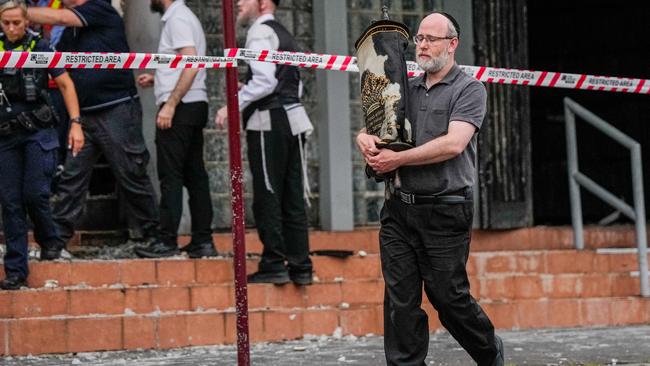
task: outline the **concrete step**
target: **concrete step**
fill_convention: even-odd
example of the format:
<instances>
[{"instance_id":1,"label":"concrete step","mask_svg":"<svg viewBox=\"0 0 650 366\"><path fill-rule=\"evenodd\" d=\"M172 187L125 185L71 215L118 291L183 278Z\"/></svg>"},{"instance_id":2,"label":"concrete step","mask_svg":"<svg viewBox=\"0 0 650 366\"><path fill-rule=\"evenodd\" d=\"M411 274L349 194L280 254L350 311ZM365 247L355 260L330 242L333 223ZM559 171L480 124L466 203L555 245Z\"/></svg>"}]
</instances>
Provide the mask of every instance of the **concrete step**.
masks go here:
<instances>
[{"instance_id":1,"label":"concrete step","mask_svg":"<svg viewBox=\"0 0 650 366\"><path fill-rule=\"evenodd\" d=\"M232 344L236 342L235 324L236 318L234 311L196 311L156 312L144 315L60 316L34 318L0 319L0 355L16 355L77 352L130 349L160 349L213 344ZM497 302L480 302L498 329L515 329L644 324L650 321L650 300L633 297L521 300ZM249 319L251 342L276 341L300 338L307 334L320 335L330 335L340 330L341 335L382 334L383 324L382 305L362 306L250 310ZM431 331L442 329L434 309L426 303L424 308L428 314Z\"/></svg>"}]
</instances>

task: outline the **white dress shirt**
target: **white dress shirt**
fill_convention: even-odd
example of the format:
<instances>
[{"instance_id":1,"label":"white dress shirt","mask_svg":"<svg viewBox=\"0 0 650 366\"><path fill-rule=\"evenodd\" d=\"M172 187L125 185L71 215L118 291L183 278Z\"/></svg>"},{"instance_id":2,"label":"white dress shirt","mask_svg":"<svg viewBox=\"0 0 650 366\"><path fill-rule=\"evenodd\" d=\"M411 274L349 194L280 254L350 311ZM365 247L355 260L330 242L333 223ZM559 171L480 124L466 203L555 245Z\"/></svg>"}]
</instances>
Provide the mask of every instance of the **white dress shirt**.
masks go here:
<instances>
[{"instance_id":1,"label":"white dress shirt","mask_svg":"<svg viewBox=\"0 0 650 366\"><path fill-rule=\"evenodd\" d=\"M252 74L252 79L245 84L239 91L239 106L240 112L253 102L261 99L273 93L279 81L275 78L276 69L276 65L272 63L257 61L249 62ZM275 19L273 14L265 14L256 19L248 31L246 41L246 48L254 50L277 50L279 46L279 39L274 31L270 26L261 24L266 21Z\"/></svg>"},{"instance_id":2,"label":"white dress shirt","mask_svg":"<svg viewBox=\"0 0 650 366\"><path fill-rule=\"evenodd\" d=\"M176 54L182 47L195 47L198 56L206 56L206 39L200 22L193 12L186 6L183 0L175 0L165 12L162 18L163 26L158 49L158 53L167 54ZM154 91L157 106L165 103L176 86L183 69L179 68L157 69L155 73ZM208 101L206 83L206 69L199 69L190 88L182 98L182 102L187 103L202 101Z\"/></svg>"}]
</instances>

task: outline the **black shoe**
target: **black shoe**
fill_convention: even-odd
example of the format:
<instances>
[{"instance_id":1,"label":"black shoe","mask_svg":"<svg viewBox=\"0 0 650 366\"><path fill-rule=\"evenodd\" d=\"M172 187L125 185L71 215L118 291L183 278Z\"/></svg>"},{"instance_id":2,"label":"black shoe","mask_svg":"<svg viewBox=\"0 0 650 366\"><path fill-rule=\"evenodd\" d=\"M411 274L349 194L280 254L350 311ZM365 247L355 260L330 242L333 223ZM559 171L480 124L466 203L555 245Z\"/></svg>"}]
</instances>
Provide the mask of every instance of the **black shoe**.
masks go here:
<instances>
[{"instance_id":1,"label":"black shoe","mask_svg":"<svg viewBox=\"0 0 650 366\"><path fill-rule=\"evenodd\" d=\"M492 361L492 366L504 366L504 355L503 344L502 340L499 336L495 335L495 343L497 351L497 354L493 362Z\"/></svg>"},{"instance_id":2,"label":"black shoe","mask_svg":"<svg viewBox=\"0 0 650 366\"><path fill-rule=\"evenodd\" d=\"M53 260L60 259L61 257L62 249L64 248L56 247L42 247L40 251L40 260Z\"/></svg>"},{"instance_id":3,"label":"black shoe","mask_svg":"<svg viewBox=\"0 0 650 366\"><path fill-rule=\"evenodd\" d=\"M27 282L25 278L17 275L10 275L4 279L0 282L0 289L5 290L18 290L22 287L27 287Z\"/></svg>"},{"instance_id":4,"label":"black shoe","mask_svg":"<svg viewBox=\"0 0 650 366\"><path fill-rule=\"evenodd\" d=\"M262 272L258 271L258 272L248 275L247 280L248 283L271 283L277 285L283 285L287 283L291 282L288 271L276 272Z\"/></svg>"},{"instance_id":5,"label":"black shoe","mask_svg":"<svg viewBox=\"0 0 650 366\"><path fill-rule=\"evenodd\" d=\"M176 246L170 246L159 240L156 240L146 247L135 247L134 251L136 255L142 258L159 258L175 256L180 254L179 248Z\"/></svg>"},{"instance_id":6,"label":"black shoe","mask_svg":"<svg viewBox=\"0 0 650 366\"><path fill-rule=\"evenodd\" d=\"M188 256L191 258L214 257L218 256L218 253L211 241L206 242L198 243L191 242L187 245L179 249L182 252L187 252Z\"/></svg>"},{"instance_id":7,"label":"black shoe","mask_svg":"<svg viewBox=\"0 0 650 366\"><path fill-rule=\"evenodd\" d=\"M305 286L310 285L313 283L313 278L312 273L311 271L299 272L293 272L289 271L289 276L291 280L294 284L299 285Z\"/></svg>"}]
</instances>

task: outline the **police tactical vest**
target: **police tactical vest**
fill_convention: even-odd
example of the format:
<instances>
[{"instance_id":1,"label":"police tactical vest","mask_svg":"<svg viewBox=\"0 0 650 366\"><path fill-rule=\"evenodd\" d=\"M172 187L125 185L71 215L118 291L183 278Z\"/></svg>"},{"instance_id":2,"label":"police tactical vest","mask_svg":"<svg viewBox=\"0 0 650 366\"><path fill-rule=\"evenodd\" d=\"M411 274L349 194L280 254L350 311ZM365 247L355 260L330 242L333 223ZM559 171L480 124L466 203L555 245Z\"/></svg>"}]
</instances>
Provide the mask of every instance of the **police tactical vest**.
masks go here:
<instances>
[{"instance_id":1,"label":"police tactical vest","mask_svg":"<svg viewBox=\"0 0 650 366\"><path fill-rule=\"evenodd\" d=\"M276 68L275 78L279 81L273 93L253 103L244 110L244 121L256 110L266 110L274 108L279 108L286 105L300 102L299 97L300 74L298 68L285 65L277 65ZM297 45L294 38L283 25L274 20L269 20L262 23L272 28L278 37L279 41L279 45L278 49L282 51L297 51ZM249 66L247 77L247 82L252 79L252 72Z\"/></svg>"},{"instance_id":2,"label":"police tactical vest","mask_svg":"<svg viewBox=\"0 0 650 366\"><path fill-rule=\"evenodd\" d=\"M4 93L10 103L23 102L34 102L41 101L45 104L44 95L46 93L48 77L47 71L43 69L28 69L4 68L0 70L0 88ZM0 51L23 51L32 52L40 39L39 35L28 30L23 40L18 46L10 47L9 43L4 33L0 33Z\"/></svg>"}]
</instances>

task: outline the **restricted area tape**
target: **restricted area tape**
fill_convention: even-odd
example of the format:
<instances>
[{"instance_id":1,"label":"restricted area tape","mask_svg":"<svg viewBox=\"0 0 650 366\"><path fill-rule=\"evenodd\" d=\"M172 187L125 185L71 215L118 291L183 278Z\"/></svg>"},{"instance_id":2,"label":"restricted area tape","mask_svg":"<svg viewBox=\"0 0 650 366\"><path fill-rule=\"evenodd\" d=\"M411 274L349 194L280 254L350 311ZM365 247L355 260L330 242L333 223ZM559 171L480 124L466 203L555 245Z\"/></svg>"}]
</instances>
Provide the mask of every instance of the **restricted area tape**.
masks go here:
<instances>
[{"instance_id":1,"label":"restricted area tape","mask_svg":"<svg viewBox=\"0 0 650 366\"><path fill-rule=\"evenodd\" d=\"M650 80L589 75L541 71L534 71L478 66L460 66L463 71L481 81L491 83L558 88L589 90L643 94L650 94ZM306 68L355 72L359 71L356 58L351 56L334 55L292 52L268 50L259 51L248 49L234 48L224 50L224 55L230 58L252 61L261 61ZM407 62L407 70L409 77L418 76L424 73L415 62Z\"/></svg>"},{"instance_id":2,"label":"restricted area tape","mask_svg":"<svg viewBox=\"0 0 650 366\"><path fill-rule=\"evenodd\" d=\"M252 61L261 61L306 68L355 72L359 71L356 58L351 56L333 55L267 50L259 51L247 49L235 48L224 50L226 57L177 55L142 53L39 52L16 52L4 51L0 52L0 68L35 68L122 69L217 68L229 68L237 66L237 59ZM461 70L483 82L504 84L617 92L643 94L650 94L650 80L542 71L534 71L478 66L461 66ZM409 77L422 75L423 72L415 62L407 62L407 70Z\"/></svg>"},{"instance_id":3,"label":"restricted area tape","mask_svg":"<svg viewBox=\"0 0 650 366\"><path fill-rule=\"evenodd\" d=\"M61 52L15 52L5 51L0 53L0 68L71 68L82 69L86 68L93 69L158 69L181 68L225 68L237 66L237 61L231 58L207 56L195 56L141 53L105 53Z\"/></svg>"}]
</instances>

